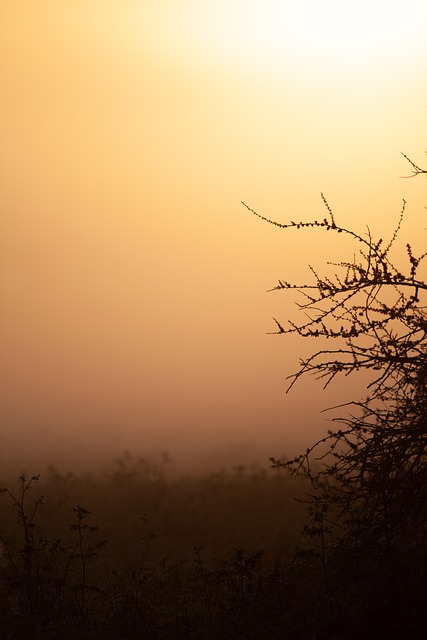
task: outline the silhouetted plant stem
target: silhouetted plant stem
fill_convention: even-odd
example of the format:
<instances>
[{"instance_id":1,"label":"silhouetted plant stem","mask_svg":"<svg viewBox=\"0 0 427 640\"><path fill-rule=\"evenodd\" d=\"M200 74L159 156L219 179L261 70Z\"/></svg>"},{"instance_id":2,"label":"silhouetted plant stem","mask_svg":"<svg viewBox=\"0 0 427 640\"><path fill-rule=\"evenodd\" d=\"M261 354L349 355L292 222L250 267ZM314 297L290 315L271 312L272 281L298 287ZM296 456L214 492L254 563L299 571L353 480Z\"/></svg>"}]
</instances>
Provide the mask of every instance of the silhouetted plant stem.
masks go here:
<instances>
[{"instance_id":1,"label":"silhouetted plant stem","mask_svg":"<svg viewBox=\"0 0 427 640\"><path fill-rule=\"evenodd\" d=\"M89 559L97 555L99 550L106 546L108 541L104 540L94 543L92 538L99 527L91 525L82 522L90 515L90 511L80 505L78 505L72 509L77 519L77 523L69 524L71 530L76 532L77 536L76 542L71 554L71 559L78 559L80 567L80 581L79 586L80 598L77 599L78 604L84 620L86 616L88 583L87 582L87 568Z\"/></svg>"}]
</instances>

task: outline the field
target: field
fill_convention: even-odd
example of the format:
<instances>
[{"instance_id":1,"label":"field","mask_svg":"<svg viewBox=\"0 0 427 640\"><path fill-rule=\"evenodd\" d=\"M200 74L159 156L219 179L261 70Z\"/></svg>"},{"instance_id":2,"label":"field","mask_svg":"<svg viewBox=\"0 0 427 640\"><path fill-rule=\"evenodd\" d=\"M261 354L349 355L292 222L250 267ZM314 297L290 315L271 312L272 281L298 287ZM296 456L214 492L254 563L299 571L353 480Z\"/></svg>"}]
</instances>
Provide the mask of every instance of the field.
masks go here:
<instances>
[{"instance_id":1,"label":"field","mask_svg":"<svg viewBox=\"0 0 427 640\"><path fill-rule=\"evenodd\" d=\"M313 640L347 638L422 638L423 623L420 617L422 593L417 593L418 576L401 570L393 559L393 566L385 559L341 555L326 566L325 553L315 536L303 535L307 509L295 497L303 497L310 488L303 480L295 480L282 471L244 467L197 476L171 476L166 465L154 465L124 455L108 473L100 476L63 474L52 467L39 478L23 477L4 483L0 500L0 534L2 547L0 573L0 636L2 640L75 638L127 640L136 639L159 640L291 638Z\"/></svg>"}]
</instances>

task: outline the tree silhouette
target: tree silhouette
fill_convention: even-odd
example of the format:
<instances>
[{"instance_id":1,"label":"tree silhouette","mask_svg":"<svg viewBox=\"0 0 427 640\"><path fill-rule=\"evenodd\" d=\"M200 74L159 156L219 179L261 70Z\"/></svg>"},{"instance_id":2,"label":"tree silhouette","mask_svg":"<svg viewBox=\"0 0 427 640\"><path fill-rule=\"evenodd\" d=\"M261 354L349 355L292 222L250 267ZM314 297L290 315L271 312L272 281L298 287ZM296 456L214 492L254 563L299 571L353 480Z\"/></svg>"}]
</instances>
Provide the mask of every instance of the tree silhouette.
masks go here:
<instances>
[{"instance_id":1,"label":"tree silhouette","mask_svg":"<svg viewBox=\"0 0 427 640\"><path fill-rule=\"evenodd\" d=\"M275 321L277 334L313 338L333 344L316 350L310 357L300 360L299 370L291 376L289 390L301 377L310 374L322 380L326 388L338 375L347 376L359 371L370 372L367 400L356 400L345 405L346 415L332 419L337 426L299 456L289 461L272 459L273 465L290 469L294 473L306 473L312 482L313 494L308 500L312 535L327 534L332 549L357 548L396 551L410 547L418 555L426 548L427 518L427 477L426 454L427 418L427 313L425 303L427 287L421 273L427 252L417 256L409 243L405 243L406 267L397 267L391 256L398 242L405 211L405 200L397 224L389 240L375 238L368 229L364 235L339 225L326 199L322 194L327 216L320 220L281 223L264 217L243 203L246 208L261 219L284 230L313 228L351 238L358 249L350 261L329 264L335 269L333 275L321 275L311 266L312 282L301 284L280 280L273 290L295 290L303 295L303 303L298 305L305 316L301 323ZM411 166L413 176L427 173L403 154Z\"/></svg>"}]
</instances>

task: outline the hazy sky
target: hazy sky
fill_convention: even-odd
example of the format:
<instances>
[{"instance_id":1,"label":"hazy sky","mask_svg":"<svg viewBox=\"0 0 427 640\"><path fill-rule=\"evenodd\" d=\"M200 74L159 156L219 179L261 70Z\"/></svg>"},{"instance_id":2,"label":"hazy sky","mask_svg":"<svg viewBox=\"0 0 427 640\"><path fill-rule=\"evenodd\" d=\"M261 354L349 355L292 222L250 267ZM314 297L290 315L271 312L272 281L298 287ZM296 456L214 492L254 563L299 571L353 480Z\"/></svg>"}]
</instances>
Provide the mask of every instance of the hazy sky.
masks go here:
<instances>
[{"instance_id":1,"label":"hazy sky","mask_svg":"<svg viewBox=\"0 0 427 640\"><path fill-rule=\"evenodd\" d=\"M275 328L271 316L284 320L294 313L294 298L285 292L265 293L280 278L298 281L308 277L307 262L320 267L326 259L352 258L353 248L339 246L336 238L281 231L250 215L240 201L279 221L324 217L320 193L325 192L338 220L363 232L367 223L375 234L391 233L404 197L408 202L404 234L418 249L424 248L427 223L425 179L402 180L410 172L400 151L425 167L427 99L426 0L383 1L273 0L4 0L0 5L0 148L1 260L0 464L17 467L74 460L111 459L127 448L137 455L166 448L178 462L217 452L264 461L269 454L295 453L328 427L319 411L349 390L322 392L319 384L307 382L286 397L286 377L296 370L299 356L312 348L289 338L266 335Z\"/></svg>"}]
</instances>

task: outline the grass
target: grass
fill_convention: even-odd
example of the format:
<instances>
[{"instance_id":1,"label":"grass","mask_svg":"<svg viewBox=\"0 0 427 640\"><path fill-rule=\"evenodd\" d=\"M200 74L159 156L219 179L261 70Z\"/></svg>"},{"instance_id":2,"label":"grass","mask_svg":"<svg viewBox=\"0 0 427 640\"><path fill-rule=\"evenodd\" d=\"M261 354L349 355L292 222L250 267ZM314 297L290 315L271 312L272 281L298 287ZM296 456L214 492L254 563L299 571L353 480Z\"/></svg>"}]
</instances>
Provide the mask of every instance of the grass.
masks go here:
<instances>
[{"instance_id":1,"label":"grass","mask_svg":"<svg viewBox=\"0 0 427 640\"><path fill-rule=\"evenodd\" d=\"M85 638L89 639L206 640L285 638L312 640L347 638L423 638L426 623L423 603L424 565L409 556L391 560L354 552L328 558L318 539L301 536L306 520L305 508L293 498L304 494L308 487L281 472L251 468L186 477L166 478L163 468L124 456L105 476L63 474L51 467L41 478L21 476L19 480L2 486L0 500L0 637L5 640Z\"/></svg>"}]
</instances>

